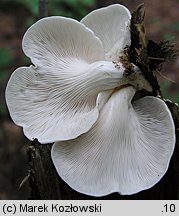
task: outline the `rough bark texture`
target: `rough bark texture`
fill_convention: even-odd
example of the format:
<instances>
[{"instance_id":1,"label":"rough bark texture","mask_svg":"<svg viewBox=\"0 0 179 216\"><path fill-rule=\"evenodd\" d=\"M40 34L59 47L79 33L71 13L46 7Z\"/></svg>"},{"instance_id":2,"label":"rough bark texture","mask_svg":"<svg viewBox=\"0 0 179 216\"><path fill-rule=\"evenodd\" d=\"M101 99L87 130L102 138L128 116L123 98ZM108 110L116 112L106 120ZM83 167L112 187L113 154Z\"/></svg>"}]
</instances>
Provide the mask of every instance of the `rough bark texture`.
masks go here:
<instances>
[{"instance_id":1,"label":"rough bark texture","mask_svg":"<svg viewBox=\"0 0 179 216\"><path fill-rule=\"evenodd\" d=\"M40 145L37 140L31 143L28 150L30 170L29 171L30 174L29 181L31 189L31 199L120 199L179 199L179 109L177 105L167 100L166 102L173 116L176 128L176 133L177 141L174 153L172 157L168 171L162 179L155 186L148 190L129 196L122 196L117 193L98 198L85 195L79 193L70 188L57 174L51 159L51 144L47 145ZM143 22L145 13L141 4L134 12L132 16L131 29L131 33L132 43L131 47L126 50L126 58L131 62L139 66L145 75L147 80L150 82L153 88L153 96L160 95L160 87L154 72L161 70L161 63L175 56L177 53L173 45L167 42L163 42L158 44L152 41L146 41L145 36L145 30ZM150 93L141 92L141 97ZM39 1L45 4L48 1ZM42 11L40 17L44 16Z\"/></svg>"}]
</instances>

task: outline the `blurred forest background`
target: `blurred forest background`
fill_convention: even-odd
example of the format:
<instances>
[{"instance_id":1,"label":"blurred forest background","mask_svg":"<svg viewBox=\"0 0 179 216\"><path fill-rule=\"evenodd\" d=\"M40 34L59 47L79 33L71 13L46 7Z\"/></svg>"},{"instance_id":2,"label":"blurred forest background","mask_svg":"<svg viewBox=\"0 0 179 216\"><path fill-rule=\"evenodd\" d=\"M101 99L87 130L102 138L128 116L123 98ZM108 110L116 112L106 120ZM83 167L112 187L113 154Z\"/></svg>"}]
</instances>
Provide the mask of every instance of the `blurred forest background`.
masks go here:
<instances>
[{"instance_id":1,"label":"blurred forest background","mask_svg":"<svg viewBox=\"0 0 179 216\"><path fill-rule=\"evenodd\" d=\"M38 19L38 0L0 0L0 199L28 199L30 195L30 191L28 182L26 182L20 186L25 176L28 176L28 157L26 152L29 142L23 135L21 128L17 127L11 120L6 105L4 95L6 84L11 74L17 67L26 65L27 67L30 63L29 59L23 54L21 46L22 37L29 26ZM135 7L141 3L145 3L146 13L145 21L148 40L149 39L156 41L169 40L174 42L179 49L179 0L123 0L119 1L109 0L49 0L49 15L60 15L74 18L79 20L93 9L109 5L113 3L120 3L128 7L131 11L135 9ZM167 78L167 80L158 75L164 97L170 99L174 102L179 103L179 57L174 61L165 64L162 71Z\"/></svg>"}]
</instances>

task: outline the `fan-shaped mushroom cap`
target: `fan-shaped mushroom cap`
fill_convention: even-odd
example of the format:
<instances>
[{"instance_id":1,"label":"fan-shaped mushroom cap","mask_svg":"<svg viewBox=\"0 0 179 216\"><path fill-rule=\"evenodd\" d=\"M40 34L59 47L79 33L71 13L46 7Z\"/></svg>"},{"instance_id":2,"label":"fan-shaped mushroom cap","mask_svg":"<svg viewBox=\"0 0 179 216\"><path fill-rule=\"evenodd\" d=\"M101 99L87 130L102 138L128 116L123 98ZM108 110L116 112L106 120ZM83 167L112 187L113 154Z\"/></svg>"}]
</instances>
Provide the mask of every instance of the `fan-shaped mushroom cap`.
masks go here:
<instances>
[{"instance_id":1,"label":"fan-shaped mushroom cap","mask_svg":"<svg viewBox=\"0 0 179 216\"><path fill-rule=\"evenodd\" d=\"M134 87L126 87L114 93L102 109L98 120L88 133L82 135L76 139L62 142L56 142L52 149L52 159L58 173L64 181L77 191L94 196L101 196L109 194L113 192L118 192L121 194L133 194L151 187L159 181L165 173L168 168L169 162L174 149L175 141L175 132L173 120L169 110L165 103L160 99L149 96L138 100L131 104L131 100L135 92Z\"/></svg>"}]
</instances>

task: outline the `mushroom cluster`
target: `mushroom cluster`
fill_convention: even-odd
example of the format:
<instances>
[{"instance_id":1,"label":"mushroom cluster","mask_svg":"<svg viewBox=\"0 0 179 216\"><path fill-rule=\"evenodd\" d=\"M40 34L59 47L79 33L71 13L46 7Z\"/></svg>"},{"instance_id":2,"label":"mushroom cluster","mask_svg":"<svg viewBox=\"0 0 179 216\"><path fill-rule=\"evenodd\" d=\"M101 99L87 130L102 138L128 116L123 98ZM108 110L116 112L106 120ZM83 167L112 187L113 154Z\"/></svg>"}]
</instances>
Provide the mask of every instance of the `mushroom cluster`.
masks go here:
<instances>
[{"instance_id":1,"label":"mushroom cluster","mask_svg":"<svg viewBox=\"0 0 179 216\"><path fill-rule=\"evenodd\" d=\"M137 99L134 96L137 90L144 88L150 91L151 87L138 67L131 63L130 72L120 60L125 48L130 46L130 25L131 15L127 8L119 4L115 4L107 7L95 10L90 13L79 22L73 19L59 16L54 16L41 19L30 27L25 34L22 43L23 52L31 59L32 65L28 67L21 67L15 70L8 82L6 90L6 101L11 117L16 124L22 127L25 135L31 140L37 138L39 142L43 144L55 142L52 147L51 152L52 160L59 175L65 182L75 190L88 195L101 196L116 192L123 194L133 194L151 187L161 179L167 170L175 145L175 132L174 123L170 111L162 99L150 96Z\"/></svg>"}]
</instances>

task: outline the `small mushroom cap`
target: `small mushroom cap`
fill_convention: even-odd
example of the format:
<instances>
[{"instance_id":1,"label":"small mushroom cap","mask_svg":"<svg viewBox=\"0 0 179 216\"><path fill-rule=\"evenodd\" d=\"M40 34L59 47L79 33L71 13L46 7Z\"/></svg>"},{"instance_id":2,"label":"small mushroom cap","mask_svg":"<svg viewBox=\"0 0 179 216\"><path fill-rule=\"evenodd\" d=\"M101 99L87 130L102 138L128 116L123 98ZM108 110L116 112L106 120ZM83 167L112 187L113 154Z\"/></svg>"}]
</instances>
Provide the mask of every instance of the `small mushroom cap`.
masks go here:
<instances>
[{"instance_id":1,"label":"small mushroom cap","mask_svg":"<svg viewBox=\"0 0 179 216\"><path fill-rule=\"evenodd\" d=\"M102 41L105 53L105 59L108 60L113 61L118 60L120 55L122 54L123 50L126 46L130 46L131 42L130 33L130 25L131 15L128 9L122 5L118 4L113 4L113 5L95 10L90 13L81 20L82 23L93 31L96 36Z\"/></svg>"},{"instance_id":2,"label":"small mushroom cap","mask_svg":"<svg viewBox=\"0 0 179 216\"><path fill-rule=\"evenodd\" d=\"M89 63L93 63L95 61L104 60L104 52L102 43L100 39L94 35L92 31L81 23L73 19L59 16L53 16L44 18L38 21L29 28L26 32L23 38L22 45L23 50L25 54L29 57L34 65L39 66L45 67L50 67L60 63L62 61L71 61L70 56L73 60L74 57Z\"/></svg>"},{"instance_id":3,"label":"small mushroom cap","mask_svg":"<svg viewBox=\"0 0 179 216\"><path fill-rule=\"evenodd\" d=\"M115 192L125 195L133 194L151 187L160 180L167 170L174 149L175 141L175 130L173 120L170 111L164 102L160 99L153 97L145 97L138 100L131 104L131 100L135 92L134 87L127 87L115 92L101 109L99 118L88 133L84 134L77 138L72 140L61 142L56 142L52 148L52 159L57 171L61 178L75 190L88 195L97 196L103 196Z\"/></svg>"}]
</instances>

